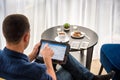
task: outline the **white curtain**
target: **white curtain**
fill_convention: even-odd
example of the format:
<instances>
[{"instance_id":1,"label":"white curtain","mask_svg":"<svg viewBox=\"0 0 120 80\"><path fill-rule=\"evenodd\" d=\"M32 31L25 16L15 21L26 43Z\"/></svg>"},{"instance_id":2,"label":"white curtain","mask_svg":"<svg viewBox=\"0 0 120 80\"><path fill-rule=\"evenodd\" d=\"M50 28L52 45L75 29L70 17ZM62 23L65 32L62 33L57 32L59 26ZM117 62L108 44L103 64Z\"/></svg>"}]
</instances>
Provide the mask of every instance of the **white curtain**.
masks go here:
<instances>
[{"instance_id":1,"label":"white curtain","mask_svg":"<svg viewBox=\"0 0 120 80\"><path fill-rule=\"evenodd\" d=\"M93 30L98 34L99 38L99 40L96 46L95 47L94 54L95 58L98 58L99 56L99 50L102 44L107 43L119 43L120 41L120 36L119 38L120 32L120 9L119 11L120 5L120 0L0 0L0 25L1 23L0 27L1 29L2 26L2 22L5 16L12 13L21 13L27 16L29 19L31 27L31 36L30 43L28 47L25 52L27 53L30 52L33 47L34 44L38 42L39 42L40 38L42 32L48 28L58 25L61 25L67 22L71 24L72 25L76 25L83 26L89 28ZM5 44L5 40L4 39L2 34L2 30L0 29L0 37L0 47L3 48Z\"/></svg>"}]
</instances>

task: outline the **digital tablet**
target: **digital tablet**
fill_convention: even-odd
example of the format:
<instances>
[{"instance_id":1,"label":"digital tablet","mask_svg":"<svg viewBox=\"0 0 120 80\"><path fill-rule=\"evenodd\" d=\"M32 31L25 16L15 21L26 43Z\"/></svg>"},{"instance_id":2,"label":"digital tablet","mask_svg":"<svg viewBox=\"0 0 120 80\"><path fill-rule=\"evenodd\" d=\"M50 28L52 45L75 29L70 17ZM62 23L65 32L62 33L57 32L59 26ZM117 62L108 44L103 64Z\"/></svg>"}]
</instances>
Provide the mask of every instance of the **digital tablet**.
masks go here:
<instances>
[{"instance_id":1,"label":"digital tablet","mask_svg":"<svg viewBox=\"0 0 120 80\"><path fill-rule=\"evenodd\" d=\"M41 53L40 55L40 51L43 47L44 49L45 44L49 44L47 45L53 50L54 54L52 58L53 63L55 63L64 64L66 60L67 56L67 55L69 52L70 47L69 44L65 43L58 42L54 41L44 40L42 39L40 42L41 44L39 48L38 55L37 59L40 60L38 59L43 60Z\"/></svg>"}]
</instances>

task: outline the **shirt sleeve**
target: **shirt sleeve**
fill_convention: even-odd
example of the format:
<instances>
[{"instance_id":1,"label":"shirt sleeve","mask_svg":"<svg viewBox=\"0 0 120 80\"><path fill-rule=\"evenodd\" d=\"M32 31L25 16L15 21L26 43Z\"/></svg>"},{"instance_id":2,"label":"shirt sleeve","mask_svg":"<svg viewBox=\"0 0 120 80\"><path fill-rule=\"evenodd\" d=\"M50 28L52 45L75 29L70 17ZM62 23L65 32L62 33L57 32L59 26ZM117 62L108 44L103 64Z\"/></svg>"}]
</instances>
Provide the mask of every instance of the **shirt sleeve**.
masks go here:
<instances>
[{"instance_id":1,"label":"shirt sleeve","mask_svg":"<svg viewBox=\"0 0 120 80\"><path fill-rule=\"evenodd\" d=\"M43 69L45 70L42 74L40 80L52 80L52 78L46 71L46 66L44 64L40 64Z\"/></svg>"},{"instance_id":2,"label":"shirt sleeve","mask_svg":"<svg viewBox=\"0 0 120 80\"><path fill-rule=\"evenodd\" d=\"M41 80L52 80L52 77L46 73L43 73L40 79Z\"/></svg>"},{"instance_id":3,"label":"shirt sleeve","mask_svg":"<svg viewBox=\"0 0 120 80\"><path fill-rule=\"evenodd\" d=\"M40 79L41 80L52 80L52 78L46 71L46 66L43 64L35 64L39 66L38 68L41 69L37 71L37 73L41 74ZM39 71L40 72L38 72L38 71Z\"/></svg>"}]
</instances>

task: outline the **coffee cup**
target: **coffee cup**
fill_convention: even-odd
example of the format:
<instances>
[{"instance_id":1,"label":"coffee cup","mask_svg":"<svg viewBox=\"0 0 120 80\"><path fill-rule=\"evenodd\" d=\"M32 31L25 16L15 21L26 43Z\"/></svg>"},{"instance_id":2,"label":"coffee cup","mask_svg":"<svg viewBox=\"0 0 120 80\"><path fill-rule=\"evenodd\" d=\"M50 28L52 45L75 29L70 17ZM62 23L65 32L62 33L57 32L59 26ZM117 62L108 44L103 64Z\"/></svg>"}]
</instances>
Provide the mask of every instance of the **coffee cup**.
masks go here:
<instances>
[{"instance_id":1,"label":"coffee cup","mask_svg":"<svg viewBox=\"0 0 120 80\"><path fill-rule=\"evenodd\" d=\"M58 36L60 40L60 41L64 41L66 37L66 33L64 32L60 32L59 31Z\"/></svg>"}]
</instances>

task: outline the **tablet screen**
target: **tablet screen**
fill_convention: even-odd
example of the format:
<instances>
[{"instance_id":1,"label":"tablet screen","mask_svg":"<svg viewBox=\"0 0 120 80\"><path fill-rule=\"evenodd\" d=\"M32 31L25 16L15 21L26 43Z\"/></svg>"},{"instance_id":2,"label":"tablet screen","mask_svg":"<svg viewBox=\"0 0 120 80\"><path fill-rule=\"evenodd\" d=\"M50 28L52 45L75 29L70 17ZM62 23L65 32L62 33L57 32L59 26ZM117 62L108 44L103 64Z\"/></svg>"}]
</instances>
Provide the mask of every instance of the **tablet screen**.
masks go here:
<instances>
[{"instance_id":1,"label":"tablet screen","mask_svg":"<svg viewBox=\"0 0 120 80\"><path fill-rule=\"evenodd\" d=\"M44 48L45 44L49 44L47 45L53 50L54 54L52 58L54 60L56 60L63 61L67 50L67 45L62 43L60 43L49 41L42 40L41 43L40 49ZM40 54L40 50L38 56L41 57L43 56Z\"/></svg>"}]
</instances>

